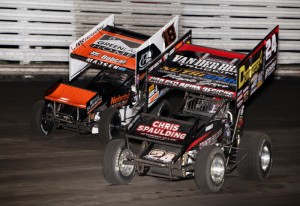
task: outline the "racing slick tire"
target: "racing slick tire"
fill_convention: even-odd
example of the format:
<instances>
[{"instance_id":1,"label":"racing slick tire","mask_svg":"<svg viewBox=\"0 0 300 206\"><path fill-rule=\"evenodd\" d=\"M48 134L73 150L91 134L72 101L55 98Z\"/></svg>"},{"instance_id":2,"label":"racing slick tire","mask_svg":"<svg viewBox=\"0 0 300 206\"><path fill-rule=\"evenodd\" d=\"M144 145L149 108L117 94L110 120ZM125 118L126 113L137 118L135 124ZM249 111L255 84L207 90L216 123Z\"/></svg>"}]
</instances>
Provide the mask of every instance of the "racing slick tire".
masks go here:
<instances>
[{"instance_id":1,"label":"racing slick tire","mask_svg":"<svg viewBox=\"0 0 300 206\"><path fill-rule=\"evenodd\" d=\"M121 116L119 110L109 107L102 112L101 117L99 123L99 132L100 140L107 143L108 142L113 139L114 139L118 138L121 130Z\"/></svg>"},{"instance_id":2,"label":"racing slick tire","mask_svg":"<svg viewBox=\"0 0 300 206\"><path fill-rule=\"evenodd\" d=\"M109 183L114 184L127 184L131 182L135 174L135 166L133 165L129 165L123 164L124 160L128 160L128 156L129 157L134 155L131 148L126 147L124 139L117 139L110 141L107 145L104 151L103 162L103 174L105 178Z\"/></svg>"},{"instance_id":3,"label":"racing slick tire","mask_svg":"<svg viewBox=\"0 0 300 206\"><path fill-rule=\"evenodd\" d=\"M44 136L48 135L52 130L54 126L54 122L48 119L48 121L45 117L46 113L50 113L53 112L53 106L51 103L45 104L45 101L43 100L39 100L41 101L37 101L34 105L31 112L30 123L30 128L33 133L37 135Z\"/></svg>"},{"instance_id":4,"label":"racing slick tire","mask_svg":"<svg viewBox=\"0 0 300 206\"><path fill-rule=\"evenodd\" d=\"M272 145L270 139L268 135L260 132L244 132L239 144L238 148L239 148L237 155L237 160L242 162L237 165L237 169L239 176L244 177L242 178L252 179L260 181L265 181L269 176L272 165L272 160L273 156L272 149Z\"/></svg>"},{"instance_id":5,"label":"racing slick tire","mask_svg":"<svg viewBox=\"0 0 300 206\"><path fill-rule=\"evenodd\" d=\"M200 190L204 192L218 192L221 188L223 185L225 177L226 169L226 163L224 154L220 147L214 146L215 145L211 145L205 147L200 150L196 157L195 166L195 181L198 188Z\"/></svg>"},{"instance_id":6,"label":"racing slick tire","mask_svg":"<svg viewBox=\"0 0 300 206\"><path fill-rule=\"evenodd\" d=\"M169 108L171 108L170 104L167 100L163 100L156 105L150 110L150 114L157 115L155 116L169 117L171 113L171 109Z\"/></svg>"}]
</instances>

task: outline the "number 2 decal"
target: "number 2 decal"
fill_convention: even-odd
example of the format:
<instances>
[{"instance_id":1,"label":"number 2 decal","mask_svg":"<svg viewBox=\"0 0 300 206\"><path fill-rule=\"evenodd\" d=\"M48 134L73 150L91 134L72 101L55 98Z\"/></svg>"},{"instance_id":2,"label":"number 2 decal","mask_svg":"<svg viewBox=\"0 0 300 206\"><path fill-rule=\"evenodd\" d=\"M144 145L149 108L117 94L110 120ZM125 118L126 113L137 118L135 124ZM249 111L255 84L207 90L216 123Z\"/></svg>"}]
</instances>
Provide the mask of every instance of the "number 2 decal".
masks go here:
<instances>
[{"instance_id":1,"label":"number 2 decal","mask_svg":"<svg viewBox=\"0 0 300 206\"><path fill-rule=\"evenodd\" d=\"M160 161L166 163L167 163L171 162L176 155L176 153L170 152L166 152L165 150L157 149L153 149L155 150L151 150L148 154L148 155L145 156L146 159Z\"/></svg>"},{"instance_id":2,"label":"number 2 decal","mask_svg":"<svg viewBox=\"0 0 300 206\"><path fill-rule=\"evenodd\" d=\"M272 38L269 38L266 43L266 60L268 60L272 55L272 53L276 53L277 49L277 47L276 34L274 34L273 33Z\"/></svg>"}]
</instances>

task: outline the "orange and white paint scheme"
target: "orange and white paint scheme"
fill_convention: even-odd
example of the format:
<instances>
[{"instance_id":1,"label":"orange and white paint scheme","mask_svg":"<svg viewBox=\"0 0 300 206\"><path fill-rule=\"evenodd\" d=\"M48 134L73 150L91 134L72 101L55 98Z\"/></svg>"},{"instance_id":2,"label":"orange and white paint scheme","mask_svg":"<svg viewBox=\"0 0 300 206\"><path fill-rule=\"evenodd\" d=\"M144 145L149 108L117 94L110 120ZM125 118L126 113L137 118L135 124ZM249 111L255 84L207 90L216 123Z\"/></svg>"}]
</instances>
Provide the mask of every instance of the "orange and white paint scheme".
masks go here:
<instances>
[{"instance_id":1,"label":"orange and white paint scheme","mask_svg":"<svg viewBox=\"0 0 300 206\"><path fill-rule=\"evenodd\" d=\"M122 35L123 34L114 33L103 29L90 38L72 52L72 54L86 59L86 62L90 63L99 61L108 63L127 68L135 71L136 65L136 60L135 56L136 50L144 41L139 39L134 38Z\"/></svg>"}]
</instances>

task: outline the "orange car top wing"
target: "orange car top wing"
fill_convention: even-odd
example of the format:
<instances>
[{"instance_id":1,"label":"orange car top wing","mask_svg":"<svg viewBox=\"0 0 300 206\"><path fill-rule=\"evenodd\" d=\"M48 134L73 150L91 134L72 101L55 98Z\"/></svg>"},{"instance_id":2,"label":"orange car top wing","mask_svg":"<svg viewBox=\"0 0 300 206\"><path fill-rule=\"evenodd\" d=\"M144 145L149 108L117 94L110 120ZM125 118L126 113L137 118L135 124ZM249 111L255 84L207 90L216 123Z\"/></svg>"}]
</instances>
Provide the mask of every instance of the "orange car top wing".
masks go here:
<instances>
[{"instance_id":1,"label":"orange car top wing","mask_svg":"<svg viewBox=\"0 0 300 206\"><path fill-rule=\"evenodd\" d=\"M101 66L115 65L133 70L135 70L136 63L135 57L136 49L145 41L117 33L114 33L113 28L109 26L99 31L77 48L71 53L71 57L77 58L89 63Z\"/></svg>"}]
</instances>

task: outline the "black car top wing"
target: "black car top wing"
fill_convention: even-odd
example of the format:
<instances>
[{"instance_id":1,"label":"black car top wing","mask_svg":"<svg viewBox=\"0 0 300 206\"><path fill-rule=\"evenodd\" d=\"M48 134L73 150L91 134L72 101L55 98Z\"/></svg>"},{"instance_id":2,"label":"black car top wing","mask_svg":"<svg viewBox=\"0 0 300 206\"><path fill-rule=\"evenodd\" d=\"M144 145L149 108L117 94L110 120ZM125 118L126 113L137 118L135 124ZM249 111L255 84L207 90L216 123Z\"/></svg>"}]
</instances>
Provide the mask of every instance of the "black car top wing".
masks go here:
<instances>
[{"instance_id":1,"label":"black car top wing","mask_svg":"<svg viewBox=\"0 0 300 206\"><path fill-rule=\"evenodd\" d=\"M258 45L251 51L248 54L240 63L238 67L237 84L237 96L236 107L239 108L243 105L264 82L275 70L277 67L278 43L279 27L280 26L276 26L266 37L262 39Z\"/></svg>"}]
</instances>

